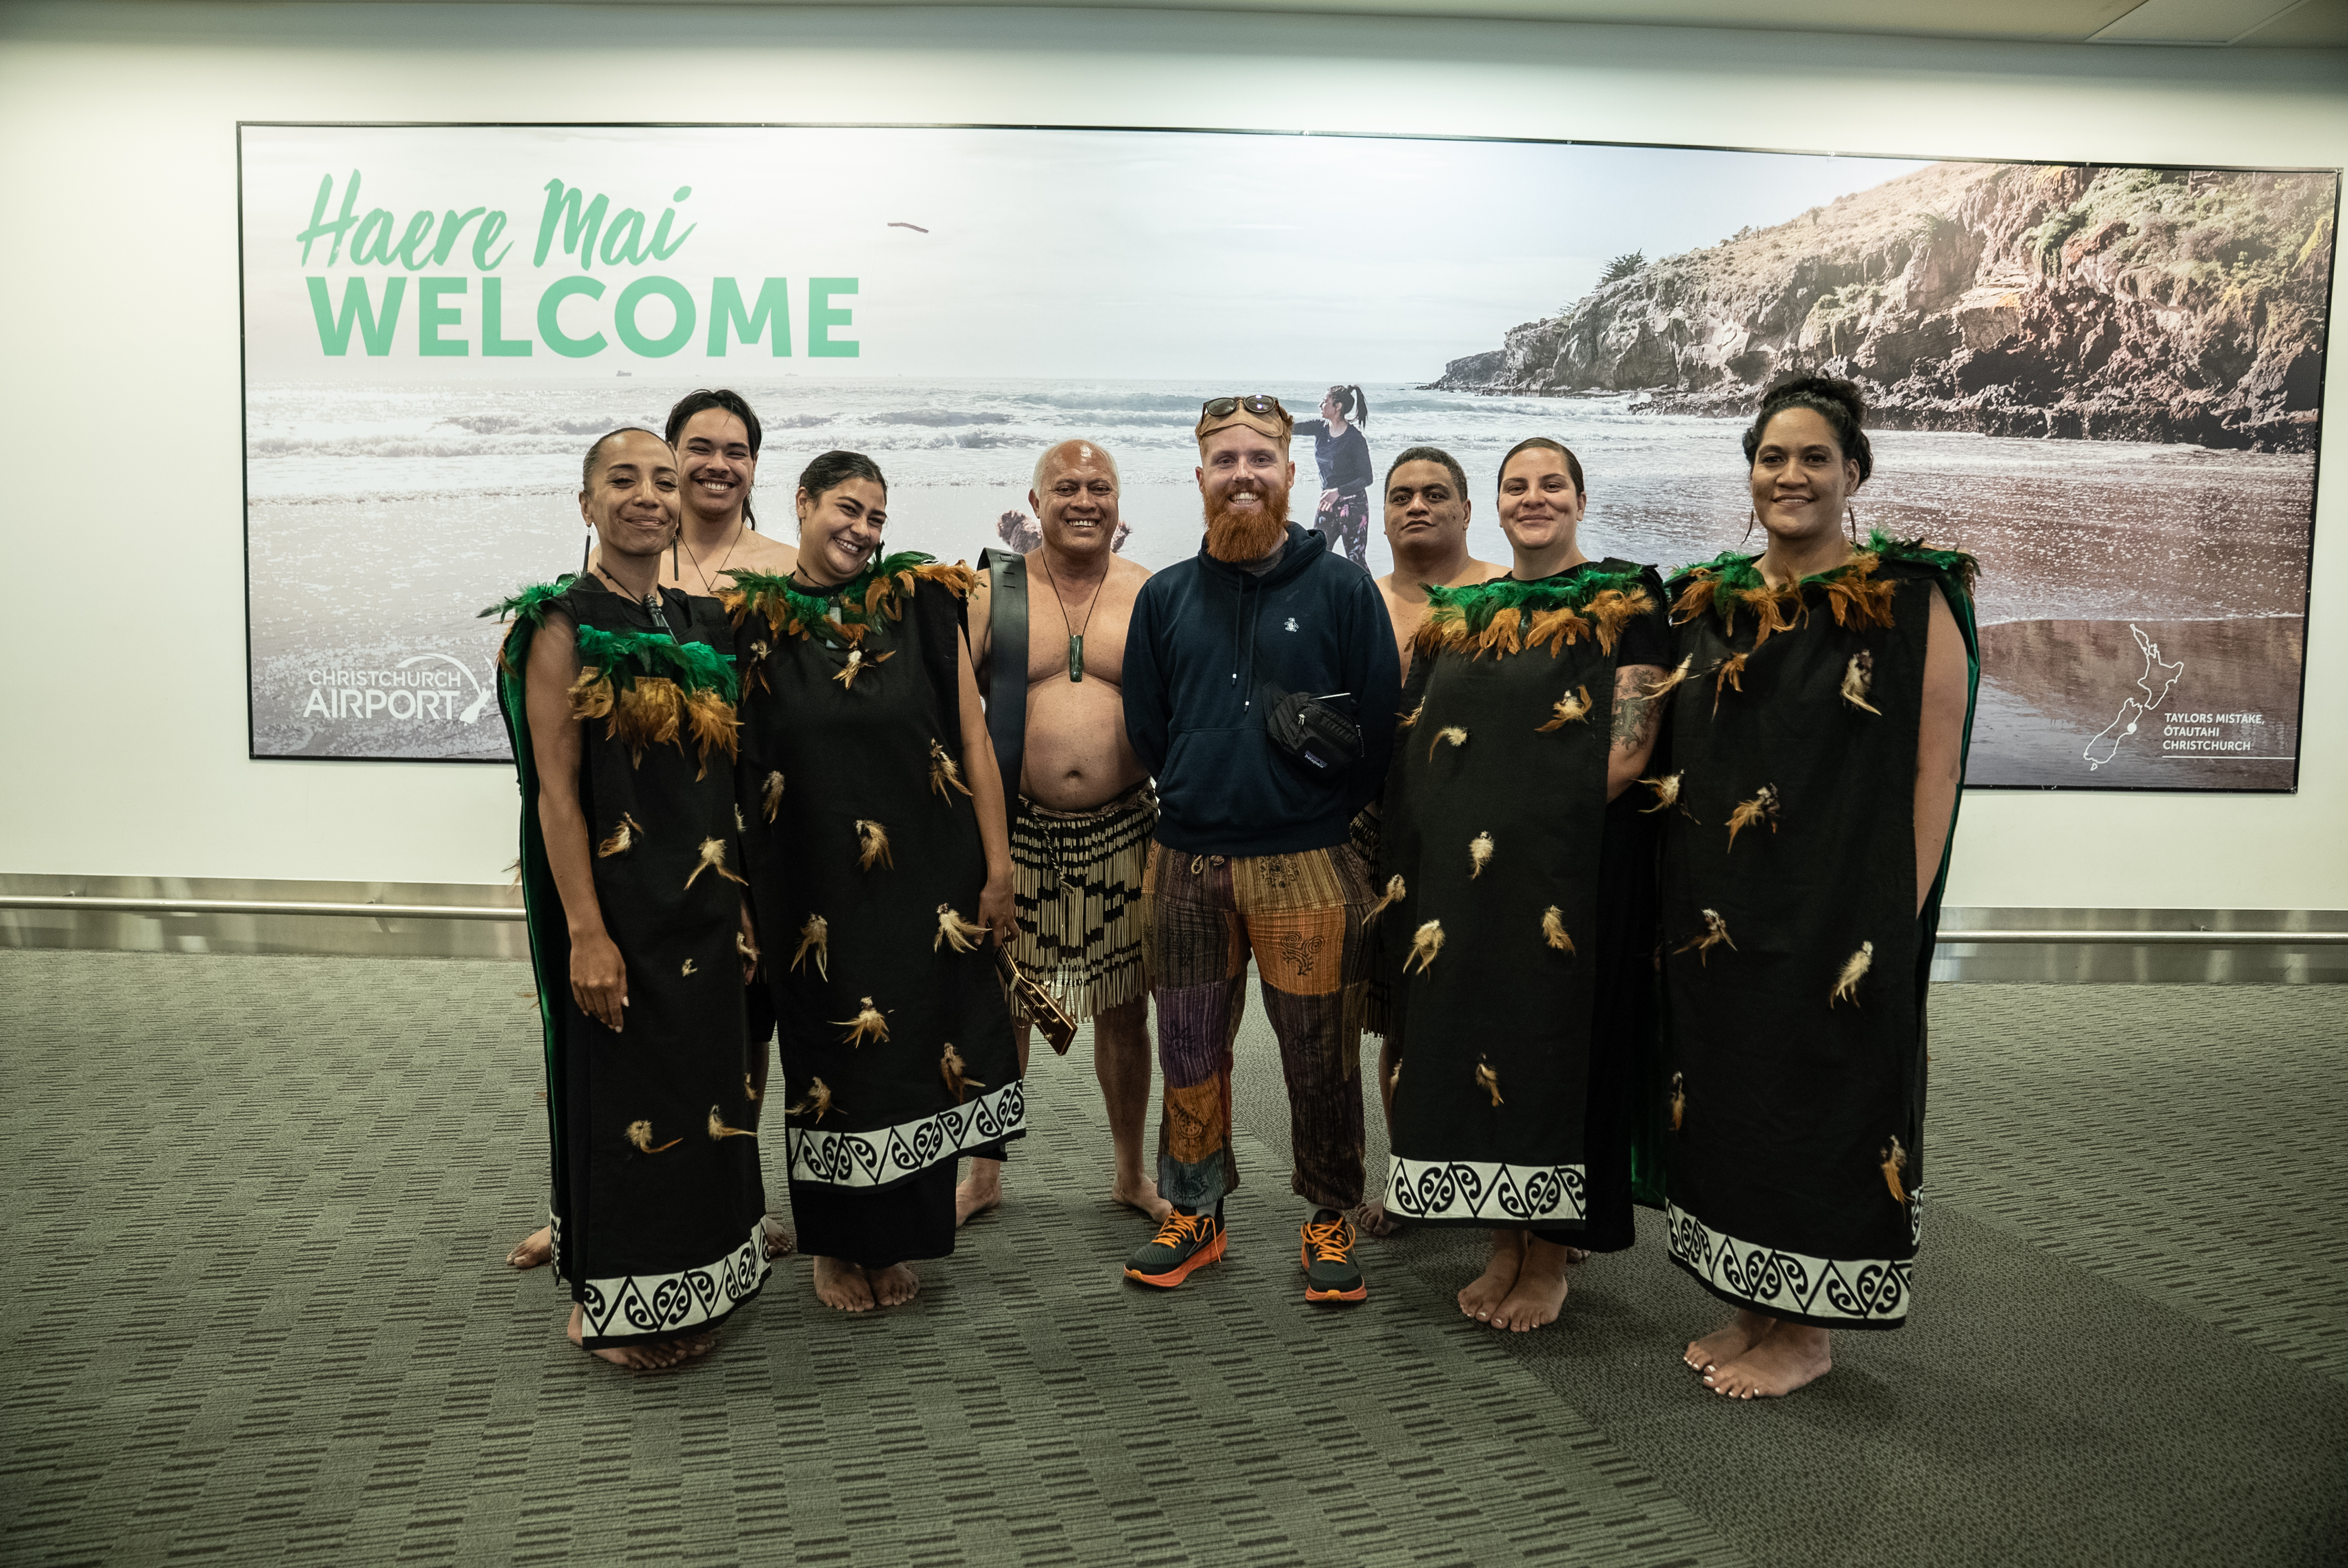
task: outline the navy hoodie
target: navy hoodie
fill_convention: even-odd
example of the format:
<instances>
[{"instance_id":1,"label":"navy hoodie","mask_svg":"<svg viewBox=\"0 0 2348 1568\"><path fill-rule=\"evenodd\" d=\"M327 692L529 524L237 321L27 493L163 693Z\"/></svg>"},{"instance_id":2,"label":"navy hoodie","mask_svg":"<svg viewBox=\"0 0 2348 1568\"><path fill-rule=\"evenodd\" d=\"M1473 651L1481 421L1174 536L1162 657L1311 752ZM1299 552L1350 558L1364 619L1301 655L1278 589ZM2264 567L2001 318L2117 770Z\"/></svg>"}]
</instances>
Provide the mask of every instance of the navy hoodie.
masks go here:
<instances>
[{"instance_id":1,"label":"navy hoodie","mask_svg":"<svg viewBox=\"0 0 2348 1568\"><path fill-rule=\"evenodd\" d=\"M1382 596L1363 569L1328 551L1325 536L1291 523L1284 558L1261 578L1205 552L1151 575L1138 595L1124 654L1124 710L1130 743L1155 776L1161 812L1156 837L1174 850L1192 854L1257 856L1323 849L1348 842L1350 820L1383 786L1394 738L1400 690L1397 651ZM1352 694L1365 753L1345 775L1315 778L1276 749L1266 728L1267 682L1285 692Z\"/></svg>"}]
</instances>

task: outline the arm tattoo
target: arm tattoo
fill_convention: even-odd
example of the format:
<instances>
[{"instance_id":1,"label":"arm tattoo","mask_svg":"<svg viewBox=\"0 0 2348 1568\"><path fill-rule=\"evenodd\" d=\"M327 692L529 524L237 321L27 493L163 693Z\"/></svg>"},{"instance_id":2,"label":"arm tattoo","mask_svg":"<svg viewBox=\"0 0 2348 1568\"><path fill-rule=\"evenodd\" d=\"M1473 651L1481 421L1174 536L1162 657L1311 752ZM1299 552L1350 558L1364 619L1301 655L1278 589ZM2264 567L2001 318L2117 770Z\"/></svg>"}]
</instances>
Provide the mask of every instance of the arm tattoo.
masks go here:
<instances>
[{"instance_id":1,"label":"arm tattoo","mask_svg":"<svg viewBox=\"0 0 2348 1568\"><path fill-rule=\"evenodd\" d=\"M1662 699L1645 695L1646 682L1636 672L1628 670L1618 671L1612 723L1612 743L1618 750L1635 751L1646 745L1653 738L1661 716Z\"/></svg>"}]
</instances>

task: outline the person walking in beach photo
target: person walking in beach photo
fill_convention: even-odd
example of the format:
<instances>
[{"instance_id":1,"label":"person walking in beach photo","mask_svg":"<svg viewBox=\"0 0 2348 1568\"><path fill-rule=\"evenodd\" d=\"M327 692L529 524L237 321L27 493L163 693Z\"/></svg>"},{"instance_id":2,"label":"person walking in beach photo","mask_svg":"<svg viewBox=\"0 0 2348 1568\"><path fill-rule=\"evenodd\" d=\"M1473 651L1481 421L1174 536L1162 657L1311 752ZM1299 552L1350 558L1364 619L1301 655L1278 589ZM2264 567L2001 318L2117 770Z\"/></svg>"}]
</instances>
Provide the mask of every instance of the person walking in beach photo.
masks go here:
<instances>
[{"instance_id":1,"label":"person walking in beach photo","mask_svg":"<svg viewBox=\"0 0 2348 1568\"><path fill-rule=\"evenodd\" d=\"M922 1286L911 1264L954 1251L954 1173L960 1154L1025 1134L1024 1091L994 946L1014 932L1013 880L1002 790L963 628L971 572L912 551L880 556L889 495L880 468L862 454L830 451L807 466L796 494L801 544L795 570L780 576L736 570L735 616L743 688L739 810L747 825L749 890L768 938L762 966L774 993L784 1077L778 1098L794 1214L821 1302L848 1313L911 1302Z\"/></svg>"},{"instance_id":2,"label":"person walking in beach photo","mask_svg":"<svg viewBox=\"0 0 2348 1568\"><path fill-rule=\"evenodd\" d=\"M1480 582L1504 574L1508 568L1470 556L1467 536L1472 509L1464 468L1446 451L1431 446L1406 448L1389 467L1383 499L1385 534L1395 561L1394 569L1375 581L1390 617L1404 677L1408 677L1414 639L1429 605L1425 589L1430 585L1448 588ZM1354 1216L1363 1232L1380 1238L1399 1229L1378 1198L1370 1198ZM1366 860L1375 864L1379 804L1374 800L1354 825L1354 837ZM1392 1045L1381 1044L1377 1081L1391 1132ZM1373 999L1385 995L1380 979L1373 975ZM1375 999L1370 1012L1374 1019L1383 1014Z\"/></svg>"},{"instance_id":3,"label":"person walking in beach photo","mask_svg":"<svg viewBox=\"0 0 2348 1568\"><path fill-rule=\"evenodd\" d=\"M1118 473L1111 455L1098 443L1073 439L1050 447L1036 460L1029 499L1041 538L1024 553L990 552L971 600L970 634L1000 772L1012 800L1010 836L1018 927L1011 954L1074 1020L1092 1020L1095 1070L1107 1110L1113 1154L1112 1200L1159 1221L1169 1209L1142 1163L1151 1072L1142 938L1144 876L1158 815L1148 773L1127 738L1122 682L1128 627L1147 569L1112 553L1120 535ZM956 1193L957 1224L1002 1202L1002 1161L981 1153ZM1021 1073L1026 1075L1033 1021L1014 997Z\"/></svg>"},{"instance_id":4,"label":"person walking in beach photo","mask_svg":"<svg viewBox=\"0 0 2348 1568\"><path fill-rule=\"evenodd\" d=\"M1591 559L1579 537L1586 499L1580 460L1560 444L1538 436L1513 447L1499 466L1498 508L1515 563L1508 576L1457 587L1431 586L1402 703L1409 743L1397 747L1382 812L1378 966L1386 988L1393 1159L1385 1186L1385 1212L1415 1224L1479 1225L1491 1231L1488 1266L1457 1295L1460 1311L1494 1327L1523 1332L1555 1320L1568 1294L1567 1264L1632 1244L1632 1095L1652 958L1651 839L1632 788L1650 759L1671 643L1662 582L1652 569L1621 559Z\"/></svg>"},{"instance_id":5,"label":"person walking in beach photo","mask_svg":"<svg viewBox=\"0 0 2348 1568\"><path fill-rule=\"evenodd\" d=\"M759 1291L769 1267L762 1237L763 1188L747 1069L743 987L757 938L737 872L743 853L736 820L734 637L717 601L659 587L658 566L676 538L678 473L670 446L648 430L620 429L597 441L586 456L580 506L598 541L588 570L520 593L495 609L515 621L499 658L499 695L522 790L520 876L544 1032L553 1166L551 1259L573 1299L568 1337L593 1354L633 1369L659 1369L708 1351L718 1326Z\"/></svg>"},{"instance_id":6,"label":"person walking in beach photo","mask_svg":"<svg viewBox=\"0 0 2348 1568\"><path fill-rule=\"evenodd\" d=\"M1128 1257L1127 1278L1171 1288L1226 1252L1223 1200L1240 1176L1232 1143L1231 1065L1251 954L1280 1050L1291 1112L1294 1191L1312 1206L1300 1249L1308 1302L1358 1302L1367 1295L1348 1214L1363 1200L1365 1152L1359 1054L1370 948L1363 921L1374 898L1348 825L1382 784L1393 737L1399 669L1389 621L1372 581L1330 552L1326 536L1287 522L1292 418L1273 396L1210 398L1195 425L1207 532L1198 554L1155 573L1137 595L1125 650L1125 718L1135 753L1158 780L1161 815L1146 881L1146 945L1163 1087L1158 1192L1173 1206L1153 1239Z\"/></svg>"},{"instance_id":7,"label":"person walking in beach photo","mask_svg":"<svg viewBox=\"0 0 2348 1568\"><path fill-rule=\"evenodd\" d=\"M1298 422L1292 434L1313 436L1322 490L1316 512L1317 527L1342 548L1347 559L1365 568L1369 515L1368 489L1375 480L1375 470L1363 430L1368 412L1365 395L1358 385L1332 385L1320 405L1321 419Z\"/></svg>"},{"instance_id":8,"label":"person walking in beach photo","mask_svg":"<svg viewBox=\"0 0 2348 1568\"><path fill-rule=\"evenodd\" d=\"M1686 1345L1682 1358L1714 1391L1736 1399L1788 1394L1831 1369L1829 1330L1899 1328L1911 1311L1924 1173L1925 994L1970 738L1977 658L1971 557L1873 532L1861 543L1849 498L1873 469L1860 393L1850 382L1804 376L1773 386L1744 438L1753 511L1768 541L1758 555L1732 551L1673 575L1673 702L1667 728L1667 774L1644 784L1663 829L1660 888L1665 1017L1667 1231L1671 1259L1735 1309L1729 1324Z\"/></svg>"}]
</instances>

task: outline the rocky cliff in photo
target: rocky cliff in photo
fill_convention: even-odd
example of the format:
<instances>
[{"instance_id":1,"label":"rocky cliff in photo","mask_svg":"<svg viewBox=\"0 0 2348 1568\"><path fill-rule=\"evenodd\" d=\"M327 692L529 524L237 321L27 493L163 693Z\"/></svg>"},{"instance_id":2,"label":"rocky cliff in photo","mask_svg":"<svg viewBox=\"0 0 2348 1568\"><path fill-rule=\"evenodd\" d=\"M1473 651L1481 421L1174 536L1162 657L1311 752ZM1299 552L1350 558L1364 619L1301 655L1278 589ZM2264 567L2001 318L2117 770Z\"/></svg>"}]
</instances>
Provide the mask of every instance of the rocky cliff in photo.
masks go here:
<instances>
[{"instance_id":1,"label":"rocky cliff in photo","mask_svg":"<svg viewBox=\"0 0 2348 1568\"><path fill-rule=\"evenodd\" d=\"M1665 411L1743 415L1768 381L1799 369L1859 379L1882 426L2016 436L2153 441L2275 451L2314 449L2337 202L2335 175L1942 163L1702 250L1656 261L1593 291L1558 316L1513 328L1500 348L1452 361L1435 388L1508 395L1645 391Z\"/></svg>"}]
</instances>

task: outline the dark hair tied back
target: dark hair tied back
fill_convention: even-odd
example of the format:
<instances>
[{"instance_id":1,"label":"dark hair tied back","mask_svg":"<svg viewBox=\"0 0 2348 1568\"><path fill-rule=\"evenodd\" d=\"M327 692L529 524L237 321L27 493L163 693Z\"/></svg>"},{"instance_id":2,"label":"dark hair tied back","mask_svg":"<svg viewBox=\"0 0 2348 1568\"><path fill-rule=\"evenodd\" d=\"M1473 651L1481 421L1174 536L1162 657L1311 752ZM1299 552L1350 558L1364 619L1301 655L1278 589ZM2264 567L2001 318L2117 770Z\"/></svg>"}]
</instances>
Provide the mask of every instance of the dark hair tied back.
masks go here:
<instances>
[{"instance_id":1,"label":"dark hair tied back","mask_svg":"<svg viewBox=\"0 0 2348 1568\"><path fill-rule=\"evenodd\" d=\"M1862 424L1867 408L1858 385L1848 380L1820 376L1792 376L1773 385L1764 394L1757 416L1743 436L1743 448L1748 466L1752 461L1771 419L1787 408L1806 408L1818 413L1827 420L1845 457L1858 464L1862 483L1872 474L1872 451Z\"/></svg>"},{"instance_id":2,"label":"dark hair tied back","mask_svg":"<svg viewBox=\"0 0 2348 1568\"><path fill-rule=\"evenodd\" d=\"M887 486L880 470L870 457L859 453L833 449L822 454L810 462L798 477L798 487L814 499L852 479L869 480L880 487L885 497Z\"/></svg>"},{"instance_id":3,"label":"dark hair tied back","mask_svg":"<svg viewBox=\"0 0 2348 1568\"><path fill-rule=\"evenodd\" d=\"M1509 463L1524 451L1538 448L1555 452L1561 456L1579 497L1586 496L1586 486L1582 468L1576 456L1566 446L1551 438L1537 436L1519 442L1505 455L1500 465L1496 487L1504 482Z\"/></svg>"},{"instance_id":4,"label":"dark hair tied back","mask_svg":"<svg viewBox=\"0 0 2348 1568\"><path fill-rule=\"evenodd\" d=\"M644 434L651 436L654 433L642 426L629 425L614 428L597 438L589 447L582 462L582 489L592 488L593 476L597 470L602 452L609 444L629 434Z\"/></svg>"},{"instance_id":5,"label":"dark hair tied back","mask_svg":"<svg viewBox=\"0 0 2348 1568\"><path fill-rule=\"evenodd\" d=\"M1366 397L1359 385L1334 384L1330 387L1326 395L1328 400L1336 405L1344 418L1354 425L1365 425L1367 414Z\"/></svg>"}]
</instances>

